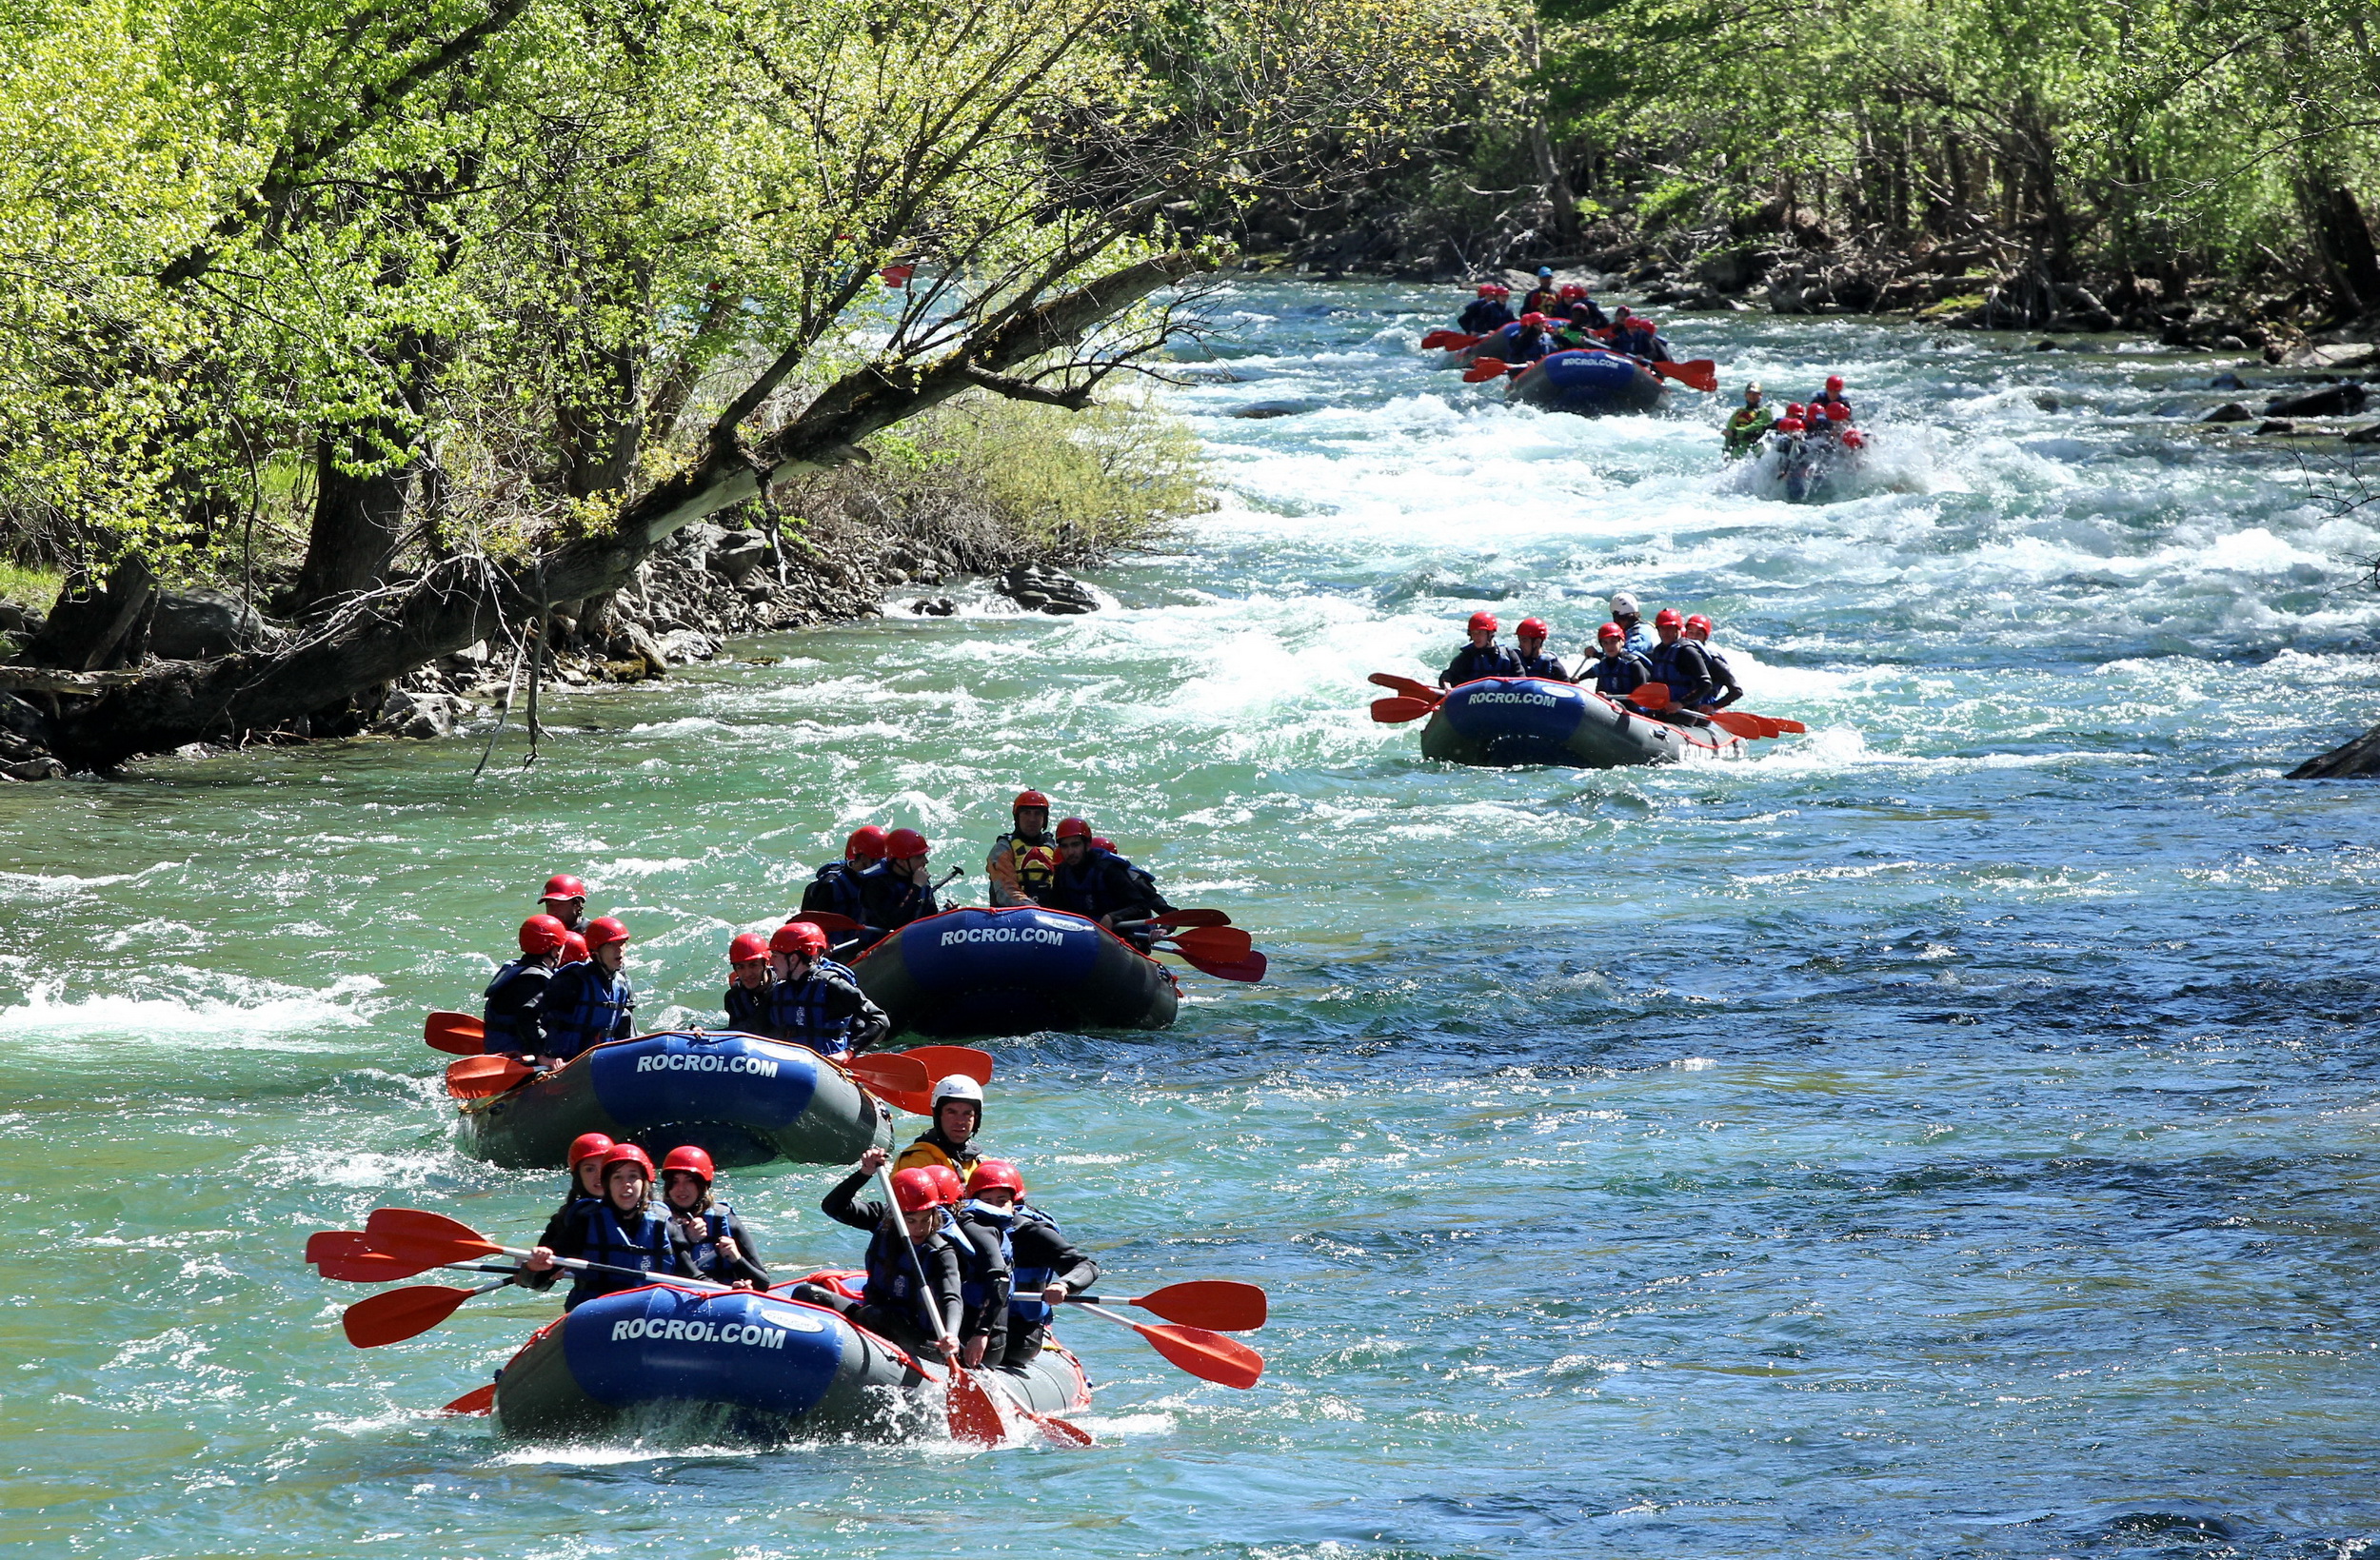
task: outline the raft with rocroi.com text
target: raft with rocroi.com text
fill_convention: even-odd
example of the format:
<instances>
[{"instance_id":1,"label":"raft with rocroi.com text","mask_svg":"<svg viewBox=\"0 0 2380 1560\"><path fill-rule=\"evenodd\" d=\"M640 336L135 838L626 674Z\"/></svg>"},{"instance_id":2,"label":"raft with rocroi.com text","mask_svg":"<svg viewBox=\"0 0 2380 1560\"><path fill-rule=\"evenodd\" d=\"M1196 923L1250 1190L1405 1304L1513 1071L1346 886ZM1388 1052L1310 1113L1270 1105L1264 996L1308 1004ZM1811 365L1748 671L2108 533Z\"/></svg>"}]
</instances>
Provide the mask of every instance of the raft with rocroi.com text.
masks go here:
<instances>
[{"instance_id":1,"label":"raft with rocroi.com text","mask_svg":"<svg viewBox=\"0 0 2380 1560\"><path fill-rule=\"evenodd\" d=\"M1716 727L1680 726L1631 709L1588 688L1539 678L1492 678L1460 684L1447 693L1420 733L1421 752L1428 759L1482 766L1552 765L1600 768L1676 762L1696 753L1706 757L1741 757L1747 745L1741 739Z\"/></svg>"},{"instance_id":2,"label":"raft with rocroi.com text","mask_svg":"<svg viewBox=\"0 0 2380 1560\"><path fill-rule=\"evenodd\" d=\"M940 1413L903 1412L908 1400L938 1392L943 1372L826 1308L752 1290L701 1293L657 1285L593 1297L536 1333L511 1359L497 1379L492 1411L505 1435L532 1440L616 1440L630 1434L661 1434L677 1440L763 1442L828 1437L891 1438L927 1433L944 1422ZM1088 1378L1075 1356L1052 1343L1021 1371L981 1371L977 1378L1035 1412L1057 1413L1089 1406ZM858 1274L813 1274L848 1292Z\"/></svg>"},{"instance_id":3,"label":"raft with rocroi.com text","mask_svg":"<svg viewBox=\"0 0 2380 1560\"><path fill-rule=\"evenodd\" d=\"M1590 416L1652 411L1658 407L1665 392L1661 381L1642 363L1622 353L1588 348L1553 352L1514 377L1507 389L1507 403Z\"/></svg>"},{"instance_id":4,"label":"raft with rocroi.com text","mask_svg":"<svg viewBox=\"0 0 2380 1560\"><path fill-rule=\"evenodd\" d=\"M1028 905L1009 908L962 908L915 921L883 938L851 965L860 987L891 1019L892 1031L945 1038L1016 1036L1046 1030L1161 1029L1175 1021L1180 987L1169 971L1102 926L1082 917Z\"/></svg>"},{"instance_id":5,"label":"raft with rocroi.com text","mask_svg":"<svg viewBox=\"0 0 2380 1560\"><path fill-rule=\"evenodd\" d=\"M510 1168L562 1168L571 1141L582 1133L598 1132L643 1148L657 1162L678 1146L701 1147L722 1167L748 1166L783 1159L820 1164L848 1164L872 1146L890 1146L890 1128L880 1107L843 1071L804 1047L744 1034L688 1031L652 1034L598 1045L561 1068L490 1099L466 1101L463 1107L463 1147L478 1157Z\"/></svg>"}]
</instances>

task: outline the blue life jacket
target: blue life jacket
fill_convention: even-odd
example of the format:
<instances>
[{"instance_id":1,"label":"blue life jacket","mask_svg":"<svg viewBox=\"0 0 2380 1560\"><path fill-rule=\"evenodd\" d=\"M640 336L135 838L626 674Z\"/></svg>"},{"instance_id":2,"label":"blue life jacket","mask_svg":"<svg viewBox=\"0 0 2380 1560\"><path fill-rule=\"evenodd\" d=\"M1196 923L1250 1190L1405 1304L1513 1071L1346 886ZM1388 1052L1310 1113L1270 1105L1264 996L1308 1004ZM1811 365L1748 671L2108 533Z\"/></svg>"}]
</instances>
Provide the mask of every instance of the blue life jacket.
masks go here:
<instances>
[{"instance_id":1,"label":"blue life jacket","mask_svg":"<svg viewBox=\"0 0 2380 1560\"><path fill-rule=\"evenodd\" d=\"M607 1198L594 1206L586 1224L586 1238L581 1256L587 1261L638 1270L645 1273L665 1273L671 1265L667 1220L648 1211L643 1211L625 1226ZM589 1298L640 1286L640 1280L627 1274L583 1271L575 1274L573 1286L565 1303L565 1312Z\"/></svg>"},{"instance_id":2,"label":"blue life jacket","mask_svg":"<svg viewBox=\"0 0 2380 1560\"><path fill-rule=\"evenodd\" d=\"M1609 660L1599 660L1595 663L1594 684L1597 692L1612 697L1621 697L1633 692L1645 681L1652 681L1650 665L1640 654L1624 649L1619 655Z\"/></svg>"},{"instance_id":3,"label":"blue life jacket","mask_svg":"<svg viewBox=\"0 0 2380 1560\"><path fill-rule=\"evenodd\" d=\"M1458 650L1443 675L1446 683L1453 685L1490 677L1514 677L1523 675L1517 652L1505 645L1495 643L1482 647L1466 643Z\"/></svg>"},{"instance_id":4,"label":"blue life jacket","mask_svg":"<svg viewBox=\"0 0 2380 1560\"><path fill-rule=\"evenodd\" d=\"M1698 702L1710 696L1714 680L1699 645L1681 637L1677 641L1656 646L1649 659L1651 681L1663 682L1669 686L1673 701L1681 704Z\"/></svg>"},{"instance_id":5,"label":"blue life jacket","mask_svg":"<svg viewBox=\"0 0 2380 1560\"><path fill-rule=\"evenodd\" d=\"M568 1000L558 1010L542 1010L545 1052L566 1061L598 1043L621 1037L634 1007L633 987L625 972L608 976L591 959L565 966L556 973L549 996L559 986Z\"/></svg>"},{"instance_id":6,"label":"blue life jacket","mask_svg":"<svg viewBox=\"0 0 2380 1560\"><path fill-rule=\"evenodd\" d=\"M803 910L828 912L846 917L855 921L864 921L864 904L861 879L865 869L854 870L847 861L838 860L822 865L817 869L813 884L803 893Z\"/></svg>"},{"instance_id":7,"label":"blue life jacket","mask_svg":"<svg viewBox=\"0 0 2380 1560\"><path fill-rule=\"evenodd\" d=\"M1560 681L1569 681L1568 674L1558 660L1540 655L1532 656L1515 651L1524 676Z\"/></svg>"},{"instance_id":8,"label":"blue life jacket","mask_svg":"<svg viewBox=\"0 0 2380 1560\"><path fill-rule=\"evenodd\" d=\"M851 1050L855 1026L853 1017L830 1016L826 1006L827 994L833 987L856 985L847 969L822 959L800 980L779 980L770 985L768 997L768 1027L777 1037L803 1045L824 1056L841 1056Z\"/></svg>"},{"instance_id":9,"label":"blue life jacket","mask_svg":"<svg viewBox=\"0 0 2380 1560\"><path fill-rule=\"evenodd\" d=\"M725 1264L719 1251L719 1242L726 1237L730 1207L720 1203L703 1214L706 1231L701 1239L689 1244L686 1249L692 1265L700 1274L724 1282L731 1280L719 1270Z\"/></svg>"},{"instance_id":10,"label":"blue life jacket","mask_svg":"<svg viewBox=\"0 0 2380 1560\"><path fill-rule=\"evenodd\" d=\"M1648 658L1653 650L1657 646L1657 636L1640 621L1627 627L1623 642L1624 649Z\"/></svg>"},{"instance_id":11,"label":"blue life jacket","mask_svg":"<svg viewBox=\"0 0 2380 1560\"><path fill-rule=\"evenodd\" d=\"M1476 298L1463 308L1458 318L1458 327L1464 332L1476 335L1486 334L1513 322L1515 317L1511 308L1501 298L1491 297Z\"/></svg>"},{"instance_id":12,"label":"blue life jacket","mask_svg":"<svg viewBox=\"0 0 2380 1560\"><path fill-rule=\"evenodd\" d=\"M964 1208L981 1222L1000 1229L1002 1256L1010 1271L1012 1320L1029 1327L1046 1326L1053 1318L1056 1310L1039 1295L1053 1280L1057 1270L1045 1267L1021 1268L1017 1266L1014 1243L1015 1225L1021 1220L1037 1223L1056 1232L1056 1222L1041 1211L1021 1205L1003 1209L971 1199ZM1018 1297L1028 1293L1032 1298Z\"/></svg>"},{"instance_id":13,"label":"blue life jacket","mask_svg":"<svg viewBox=\"0 0 2380 1560\"><path fill-rule=\"evenodd\" d=\"M960 1257L962 1275L962 1298L969 1311L979 1311L995 1301L994 1282L998 1276L981 1248L959 1226L956 1220L946 1218L942 1232L952 1240ZM1013 1266L1013 1253L1005 1225L999 1227L1000 1267L1004 1270Z\"/></svg>"},{"instance_id":14,"label":"blue life jacket","mask_svg":"<svg viewBox=\"0 0 2380 1560\"><path fill-rule=\"evenodd\" d=\"M532 962L528 955L501 966L485 990L483 1020L485 1053L537 1053L540 1039L537 1021L537 1005L554 973L549 967Z\"/></svg>"},{"instance_id":15,"label":"blue life jacket","mask_svg":"<svg viewBox=\"0 0 2380 1560\"><path fill-rule=\"evenodd\" d=\"M1070 867L1061 863L1042 902L1097 920L1118 910L1138 907L1155 898L1153 879L1117 854L1094 848L1086 851L1080 864ZM1140 879L1147 879L1148 895L1142 896Z\"/></svg>"}]
</instances>

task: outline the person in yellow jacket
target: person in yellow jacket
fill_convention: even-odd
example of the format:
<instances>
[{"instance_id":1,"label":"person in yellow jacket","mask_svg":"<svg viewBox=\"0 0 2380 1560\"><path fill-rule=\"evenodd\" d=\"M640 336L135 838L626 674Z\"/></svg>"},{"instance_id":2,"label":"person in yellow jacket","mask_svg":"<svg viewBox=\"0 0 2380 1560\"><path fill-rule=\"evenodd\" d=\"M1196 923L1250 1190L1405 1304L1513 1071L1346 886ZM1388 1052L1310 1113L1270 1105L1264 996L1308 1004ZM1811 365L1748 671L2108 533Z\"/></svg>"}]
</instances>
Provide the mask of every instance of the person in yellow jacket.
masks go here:
<instances>
[{"instance_id":1,"label":"person in yellow jacket","mask_svg":"<svg viewBox=\"0 0 2380 1560\"><path fill-rule=\"evenodd\" d=\"M950 1170L963 1181L981 1156L973 1141L982 1125L984 1096L982 1086L969 1076L954 1074L936 1082L929 1097L934 1125L902 1152L895 1163L896 1170L940 1166Z\"/></svg>"},{"instance_id":2,"label":"person in yellow jacket","mask_svg":"<svg viewBox=\"0 0 2380 1560\"><path fill-rule=\"evenodd\" d=\"M1055 840L1048 832L1050 804L1047 796L1033 789L1019 793L1012 804L1012 830L995 839L985 864L994 906L1014 906L1040 902L1053 881L1060 861Z\"/></svg>"}]
</instances>

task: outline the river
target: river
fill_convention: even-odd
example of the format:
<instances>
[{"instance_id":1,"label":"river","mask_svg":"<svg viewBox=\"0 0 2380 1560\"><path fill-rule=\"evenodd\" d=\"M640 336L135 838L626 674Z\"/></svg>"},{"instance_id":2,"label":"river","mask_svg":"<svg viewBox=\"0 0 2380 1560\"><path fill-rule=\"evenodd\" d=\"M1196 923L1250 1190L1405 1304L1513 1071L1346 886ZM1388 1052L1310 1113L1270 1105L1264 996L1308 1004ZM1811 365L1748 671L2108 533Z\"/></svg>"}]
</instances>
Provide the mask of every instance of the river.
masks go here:
<instances>
[{"instance_id":1,"label":"river","mask_svg":"<svg viewBox=\"0 0 2380 1560\"><path fill-rule=\"evenodd\" d=\"M965 609L738 643L736 661L563 702L540 763L470 780L475 745L381 741L150 764L138 780L0 789L0 1151L10 1303L0 1309L0 1543L87 1555L1490 1556L2349 1555L2379 1531L2380 1302L2366 1297L2375 1208L2372 792L2276 777L2371 720L2374 524L2315 503L2285 444L2191 427L2224 363L2143 348L2087 354L1854 320L1677 320L1679 348L1793 396L1841 369L1889 480L1850 502L1787 507L1715 471L1716 405L1603 423L1509 410L1414 351L1451 296L1420 287L1238 281L1222 300L1218 359L1170 397L1206 438L1225 500L1169 553L1094 573L1108 609L1074 620ZM982 848L1026 783L1090 818L1183 902L1225 908L1273 958L1260 988L1186 977L1173 1031L1003 1043L986 1134L1129 1293L1177 1277L1245 1276L1272 1290L1265 1381L1242 1394L1178 1374L1120 1329L1073 1330L1099 1387L1090 1451L837 1446L771 1452L513 1447L427 1411L485 1379L552 1302L499 1299L393 1349L352 1351L300 1245L385 1203L438 1208L513 1239L534 1234L558 1184L459 1155L420 1015L468 1003L548 871L577 871L628 925L647 1013L714 1017L729 931L772 923L856 822L914 823L979 887ZM1744 762L1603 773L1438 769L1363 713L1374 669L1430 675L1475 607L1549 617L1570 651L1614 588L1712 614L1758 709L1810 724ZM725 1186L783 1271L851 1260L856 1244L816 1211L830 1171L738 1172ZM1230 413L1284 399L1314 409L1265 421Z\"/></svg>"}]
</instances>

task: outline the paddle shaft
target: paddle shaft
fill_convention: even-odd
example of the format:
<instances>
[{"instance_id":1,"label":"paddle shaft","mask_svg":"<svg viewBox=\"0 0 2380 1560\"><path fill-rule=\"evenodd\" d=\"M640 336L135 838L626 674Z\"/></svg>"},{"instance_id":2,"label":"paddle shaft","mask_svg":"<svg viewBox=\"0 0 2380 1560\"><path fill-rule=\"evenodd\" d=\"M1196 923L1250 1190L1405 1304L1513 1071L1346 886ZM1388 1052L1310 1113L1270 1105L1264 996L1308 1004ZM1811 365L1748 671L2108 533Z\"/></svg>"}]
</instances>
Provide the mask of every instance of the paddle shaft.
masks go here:
<instances>
[{"instance_id":1,"label":"paddle shaft","mask_svg":"<svg viewBox=\"0 0 2380 1560\"><path fill-rule=\"evenodd\" d=\"M602 1272L640 1277L651 1282L692 1287L705 1293L727 1293L734 1287L701 1278L690 1278L576 1258L553 1256L551 1260L555 1267L569 1272ZM531 1251L499 1246L495 1249L502 1254L526 1259L533 1254Z\"/></svg>"},{"instance_id":2,"label":"paddle shaft","mask_svg":"<svg viewBox=\"0 0 2380 1560\"><path fill-rule=\"evenodd\" d=\"M934 1294L915 1241L910 1234L893 1185L889 1158L878 1168L878 1180L886 1199L888 1214L898 1229L920 1286L920 1295L924 1304L939 1346L954 1343L942 1315L941 1302Z\"/></svg>"}]
</instances>

